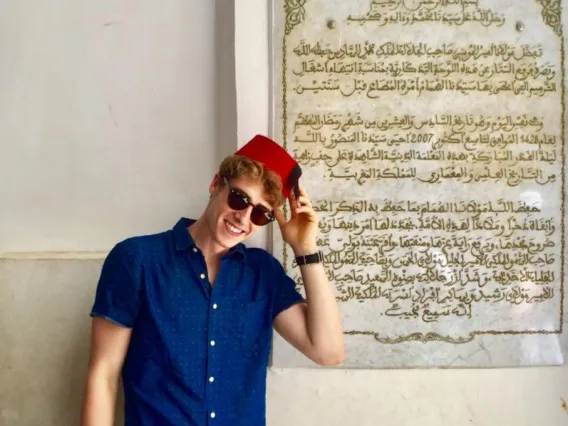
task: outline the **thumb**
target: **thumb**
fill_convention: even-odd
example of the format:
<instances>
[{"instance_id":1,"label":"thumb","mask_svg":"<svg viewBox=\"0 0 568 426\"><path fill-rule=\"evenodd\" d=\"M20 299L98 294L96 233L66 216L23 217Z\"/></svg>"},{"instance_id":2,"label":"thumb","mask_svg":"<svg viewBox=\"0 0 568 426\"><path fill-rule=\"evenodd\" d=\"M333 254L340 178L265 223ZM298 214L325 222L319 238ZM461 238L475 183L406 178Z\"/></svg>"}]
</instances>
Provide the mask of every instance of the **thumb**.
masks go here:
<instances>
[{"instance_id":1,"label":"thumb","mask_svg":"<svg viewBox=\"0 0 568 426\"><path fill-rule=\"evenodd\" d=\"M276 208L274 211L274 214L275 218L281 228L286 222L286 219L284 215L284 214L280 208Z\"/></svg>"}]
</instances>

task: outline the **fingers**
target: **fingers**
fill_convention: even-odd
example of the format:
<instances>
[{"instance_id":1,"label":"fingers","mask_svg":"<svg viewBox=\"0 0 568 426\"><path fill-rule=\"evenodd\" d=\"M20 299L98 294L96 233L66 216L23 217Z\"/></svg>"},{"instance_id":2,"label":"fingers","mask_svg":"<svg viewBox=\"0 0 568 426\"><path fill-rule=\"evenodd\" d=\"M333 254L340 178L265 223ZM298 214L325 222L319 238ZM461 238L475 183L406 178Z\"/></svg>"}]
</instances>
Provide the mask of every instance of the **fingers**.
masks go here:
<instances>
[{"instance_id":1,"label":"fingers","mask_svg":"<svg viewBox=\"0 0 568 426\"><path fill-rule=\"evenodd\" d=\"M312 206L311 202L307 196L299 196L297 200L297 205L300 207L306 206L311 207L313 207Z\"/></svg>"},{"instance_id":2,"label":"fingers","mask_svg":"<svg viewBox=\"0 0 568 426\"><path fill-rule=\"evenodd\" d=\"M291 210L291 217L294 218L299 214L306 214L310 216L315 218L316 214L312 207L312 203L308 196L305 187L299 183L298 187L299 191L299 195L297 200L292 192L288 198L289 203Z\"/></svg>"},{"instance_id":3,"label":"fingers","mask_svg":"<svg viewBox=\"0 0 568 426\"><path fill-rule=\"evenodd\" d=\"M300 198L302 196L307 197L307 193L305 188L303 185L299 184L298 185L298 194ZM290 194L288 198L290 202L296 200L295 191L293 190Z\"/></svg>"},{"instance_id":4,"label":"fingers","mask_svg":"<svg viewBox=\"0 0 568 426\"><path fill-rule=\"evenodd\" d=\"M307 206L300 206L295 209L295 214L299 214L304 213L310 214L314 213L315 214L314 210L311 207Z\"/></svg>"},{"instance_id":5,"label":"fingers","mask_svg":"<svg viewBox=\"0 0 568 426\"><path fill-rule=\"evenodd\" d=\"M300 217L303 219L301 220L306 220L310 222L317 222L317 215L315 211L310 207L306 206L302 207L299 207L296 209L293 217Z\"/></svg>"},{"instance_id":6,"label":"fingers","mask_svg":"<svg viewBox=\"0 0 568 426\"><path fill-rule=\"evenodd\" d=\"M292 204L292 201L300 202L302 199L304 202L308 201L309 203L309 198L306 190L304 186L303 185L298 183L298 192L299 196L296 199L295 195L293 190L289 197L290 204Z\"/></svg>"},{"instance_id":7,"label":"fingers","mask_svg":"<svg viewBox=\"0 0 568 426\"><path fill-rule=\"evenodd\" d=\"M300 214L305 214L312 218L316 218L316 213L313 208L310 200L306 195L301 195L294 204L291 204L291 214L293 218Z\"/></svg>"},{"instance_id":8,"label":"fingers","mask_svg":"<svg viewBox=\"0 0 568 426\"><path fill-rule=\"evenodd\" d=\"M299 213L302 213L306 211L306 209L312 209L311 201L306 197L305 196L301 196L295 200L291 197L290 196L289 202L291 210L291 216L294 217Z\"/></svg>"},{"instance_id":9,"label":"fingers","mask_svg":"<svg viewBox=\"0 0 568 426\"><path fill-rule=\"evenodd\" d=\"M306 214L312 218L316 217L315 211L309 206L296 206L291 208L291 218L295 218L299 214ZM288 220L281 209L274 209L274 215L275 219L280 227L285 226Z\"/></svg>"}]
</instances>

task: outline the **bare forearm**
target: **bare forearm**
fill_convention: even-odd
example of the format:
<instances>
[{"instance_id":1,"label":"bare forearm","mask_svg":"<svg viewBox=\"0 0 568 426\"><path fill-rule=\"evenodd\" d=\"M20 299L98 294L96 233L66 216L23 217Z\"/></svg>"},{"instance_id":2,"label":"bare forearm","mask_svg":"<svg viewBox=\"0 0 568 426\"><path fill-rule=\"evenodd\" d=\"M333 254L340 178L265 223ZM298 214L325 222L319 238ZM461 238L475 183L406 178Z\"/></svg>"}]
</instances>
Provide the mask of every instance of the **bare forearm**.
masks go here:
<instances>
[{"instance_id":1,"label":"bare forearm","mask_svg":"<svg viewBox=\"0 0 568 426\"><path fill-rule=\"evenodd\" d=\"M114 422L118 382L117 378L99 373L91 373L88 380L82 410L81 426L113 426Z\"/></svg>"},{"instance_id":2,"label":"bare forearm","mask_svg":"<svg viewBox=\"0 0 568 426\"><path fill-rule=\"evenodd\" d=\"M322 364L327 364L334 365L342 362L344 357L344 340L340 314L338 304L326 274L323 264L312 264L300 266L303 281L306 292L307 306L307 323L308 333L312 346L314 352Z\"/></svg>"}]
</instances>

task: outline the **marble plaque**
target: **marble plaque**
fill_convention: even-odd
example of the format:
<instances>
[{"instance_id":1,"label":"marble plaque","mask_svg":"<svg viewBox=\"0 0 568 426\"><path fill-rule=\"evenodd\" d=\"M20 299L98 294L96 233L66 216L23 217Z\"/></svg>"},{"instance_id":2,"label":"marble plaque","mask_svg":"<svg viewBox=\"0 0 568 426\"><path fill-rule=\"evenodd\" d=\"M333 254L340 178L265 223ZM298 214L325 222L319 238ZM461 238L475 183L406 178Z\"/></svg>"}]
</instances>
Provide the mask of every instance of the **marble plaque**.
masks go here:
<instances>
[{"instance_id":1,"label":"marble plaque","mask_svg":"<svg viewBox=\"0 0 568 426\"><path fill-rule=\"evenodd\" d=\"M563 25L560 0L273 0L272 60L273 136L302 164L303 181L320 219L319 246L325 254L327 273L341 307L347 347L346 368L416 367L480 367L563 364L565 353L564 315L565 227L565 93ZM277 367L310 366L314 365L276 335L272 364ZM276 226L273 236L274 253L305 293L292 251L282 241Z\"/></svg>"}]
</instances>

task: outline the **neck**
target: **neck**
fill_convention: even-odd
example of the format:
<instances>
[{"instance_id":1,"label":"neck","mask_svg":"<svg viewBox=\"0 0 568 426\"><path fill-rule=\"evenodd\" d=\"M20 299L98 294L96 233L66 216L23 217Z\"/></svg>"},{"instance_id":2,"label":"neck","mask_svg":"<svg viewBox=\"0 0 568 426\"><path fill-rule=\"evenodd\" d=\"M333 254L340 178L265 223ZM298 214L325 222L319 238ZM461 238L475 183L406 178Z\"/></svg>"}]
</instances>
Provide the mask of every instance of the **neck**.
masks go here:
<instances>
[{"instance_id":1,"label":"neck","mask_svg":"<svg viewBox=\"0 0 568 426\"><path fill-rule=\"evenodd\" d=\"M228 250L217 243L212 237L207 225L202 217L188 227L188 231L198 247L202 252L206 260L219 260L221 256L227 252Z\"/></svg>"}]
</instances>

